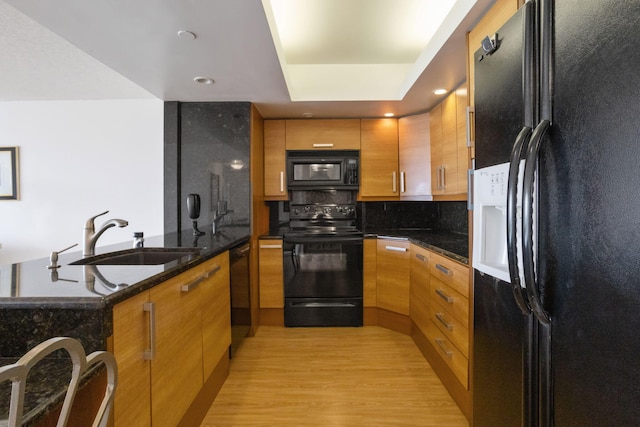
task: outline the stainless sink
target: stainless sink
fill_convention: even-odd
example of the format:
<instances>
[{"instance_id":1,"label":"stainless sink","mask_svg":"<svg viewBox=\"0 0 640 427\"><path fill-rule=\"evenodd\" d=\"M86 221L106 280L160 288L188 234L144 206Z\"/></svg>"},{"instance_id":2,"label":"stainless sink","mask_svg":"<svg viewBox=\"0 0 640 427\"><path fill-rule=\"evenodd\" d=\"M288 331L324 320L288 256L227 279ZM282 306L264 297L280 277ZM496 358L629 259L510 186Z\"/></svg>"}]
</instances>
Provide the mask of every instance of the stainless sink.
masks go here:
<instances>
[{"instance_id":1,"label":"stainless sink","mask_svg":"<svg viewBox=\"0 0 640 427\"><path fill-rule=\"evenodd\" d=\"M188 260L193 258L199 254L200 249L196 248L136 248L127 250L113 252L84 258L70 263L70 265L159 265L164 264L184 258Z\"/></svg>"}]
</instances>

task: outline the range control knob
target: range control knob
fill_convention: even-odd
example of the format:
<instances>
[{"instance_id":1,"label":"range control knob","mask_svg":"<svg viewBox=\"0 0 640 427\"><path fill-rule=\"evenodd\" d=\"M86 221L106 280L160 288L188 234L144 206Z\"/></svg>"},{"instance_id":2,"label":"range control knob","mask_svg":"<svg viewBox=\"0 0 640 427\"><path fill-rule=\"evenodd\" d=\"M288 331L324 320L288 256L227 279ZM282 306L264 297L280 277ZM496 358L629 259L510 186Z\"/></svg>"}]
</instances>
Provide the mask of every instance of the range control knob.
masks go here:
<instances>
[{"instance_id":1,"label":"range control knob","mask_svg":"<svg viewBox=\"0 0 640 427\"><path fill-rule=\"evenodd\" d=\"M300 212L298 208L294 208L292 211L293 215L296 216L300 214Z\"/></svg>"}]
</instances>

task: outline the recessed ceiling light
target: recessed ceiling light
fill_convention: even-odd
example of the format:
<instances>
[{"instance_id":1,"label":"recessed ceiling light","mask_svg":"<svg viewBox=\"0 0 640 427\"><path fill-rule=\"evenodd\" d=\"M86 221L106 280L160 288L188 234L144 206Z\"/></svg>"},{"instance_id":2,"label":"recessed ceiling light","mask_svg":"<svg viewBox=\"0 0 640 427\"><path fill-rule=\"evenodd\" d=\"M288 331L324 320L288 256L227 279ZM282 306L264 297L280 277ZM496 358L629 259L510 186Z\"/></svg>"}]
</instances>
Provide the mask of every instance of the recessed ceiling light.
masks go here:
<instances>
[{"instance_id":1,"label":"recessed ceiling light","mask_svg":"<svg viewBox=\"0 0 640 427\"><path fill-rule=\"evenodd\" d=\"M394 113L388 112L389 113L385 113L384 116L387 117L393 117L394 115Z\"/></svg>"},{"instance_id":2,"label":"recessed ceiling light","mask_svg":"<svg viewBox=\"0 0 640 427\"><path fill-rule=\"evenodd\" d=\"M214 84L214 80L212 78L204 77L195 77L193 80L197 83L206 85L210 85Z\"/></svg>"},{"instance_id":3,"label":"recessed ceiling light","mask_svg":"<svg viewBox=\"0 0 640 427\"><path fill-rule=\"evenodd\" d=\"M314 114L310 112L306 112L302 114L303 117L308 118L313 117Z\"/></svg>"},{"instance_id":4,"label":"recessed ceiling light","mask_svg":"<svg viewBox=\"0 0 640 427\"><path fill-rule=\"evenodd\" d=\"M437 89L432 92L436 95L442 95L447 93L447 90L445 89Z\"/></svg>"},{"instance_id":5,"label":"recessed ceiling light","mask_svg":"<svg viewBox=\"0 0 640 427\"><path fill-rule=\"evenodd\" d=\"M178 37L185 40L194 40L196 37L195 33L185 30L181 30L177 32Z\"/></svg>"}]
</instances>

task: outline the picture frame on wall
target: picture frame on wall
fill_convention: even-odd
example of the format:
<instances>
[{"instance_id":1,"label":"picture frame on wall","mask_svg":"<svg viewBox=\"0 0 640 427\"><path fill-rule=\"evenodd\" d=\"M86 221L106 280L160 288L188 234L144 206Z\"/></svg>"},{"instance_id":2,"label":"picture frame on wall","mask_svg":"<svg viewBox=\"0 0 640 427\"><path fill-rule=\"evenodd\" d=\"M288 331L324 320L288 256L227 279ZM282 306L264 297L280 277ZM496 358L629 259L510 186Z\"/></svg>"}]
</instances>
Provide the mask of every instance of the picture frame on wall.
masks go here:
<instances>
[{"instance_id":1,"label":"picture frame on wall","mask_svg":"<svg viewBox=\"0 0 640 427\"><path fill-rule=\"evenodd\" d=\"M18 147L0 147L0 200L18 200Z\"/></svg>"}]
</instances>

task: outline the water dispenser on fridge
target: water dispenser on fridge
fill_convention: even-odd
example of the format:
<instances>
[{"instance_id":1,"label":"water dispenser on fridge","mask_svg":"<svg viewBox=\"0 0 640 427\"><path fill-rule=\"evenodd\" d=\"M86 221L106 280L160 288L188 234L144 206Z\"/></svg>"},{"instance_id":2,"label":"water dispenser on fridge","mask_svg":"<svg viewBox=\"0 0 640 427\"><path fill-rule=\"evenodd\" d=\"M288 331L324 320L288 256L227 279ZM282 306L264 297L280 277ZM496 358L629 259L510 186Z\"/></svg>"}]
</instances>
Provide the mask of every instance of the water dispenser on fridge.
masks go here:
<instances>
[{"instance_id":1,"label":"water dispenser on fridge","mask_svg":"<svg viewBox=\"0 0 640 427\"><path fill-rule=\"evenodd\" d=\"M503 163L474 171L474 202L473 225L473 267L481 272L488 274L501 280L510 283L509 269L507 255L507 187L509 171L509 163ZM522 187L521 182L523 166L521 165L518 188L520 194ZM517 205L518 222L521 215L521 206ZM519 231L516 239L520 239ZM518 256L518 261L523 257Z\"/></svg>"}]
</instances>

